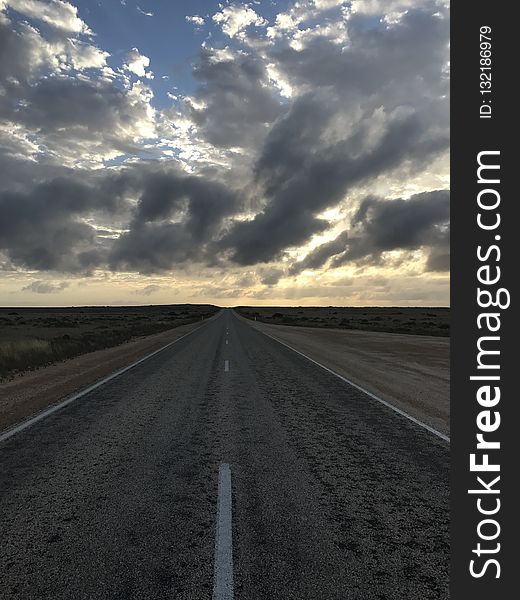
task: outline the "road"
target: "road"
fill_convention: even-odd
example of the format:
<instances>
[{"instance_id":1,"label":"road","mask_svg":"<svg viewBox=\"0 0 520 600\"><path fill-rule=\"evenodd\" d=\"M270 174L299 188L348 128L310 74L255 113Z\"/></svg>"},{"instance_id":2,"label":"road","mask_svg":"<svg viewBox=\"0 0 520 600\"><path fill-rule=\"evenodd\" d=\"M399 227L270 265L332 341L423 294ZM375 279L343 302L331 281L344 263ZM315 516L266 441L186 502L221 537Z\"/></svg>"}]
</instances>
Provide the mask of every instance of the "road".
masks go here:
<instances>
[{"instance_id":1,"label":"road","mask_svg":"<svg viewBox=\"0 0 520 600\"><path fill-rule=\"evenodd\" d=\"M268 337L227 309L180 341L0 444L0 598L5 599L211 599L213 594L219 469L229 464L231 483L234 599L243 600L319 600L448 599L449 535L449 448L446 443Z\"/></svg>"}]
</instances>

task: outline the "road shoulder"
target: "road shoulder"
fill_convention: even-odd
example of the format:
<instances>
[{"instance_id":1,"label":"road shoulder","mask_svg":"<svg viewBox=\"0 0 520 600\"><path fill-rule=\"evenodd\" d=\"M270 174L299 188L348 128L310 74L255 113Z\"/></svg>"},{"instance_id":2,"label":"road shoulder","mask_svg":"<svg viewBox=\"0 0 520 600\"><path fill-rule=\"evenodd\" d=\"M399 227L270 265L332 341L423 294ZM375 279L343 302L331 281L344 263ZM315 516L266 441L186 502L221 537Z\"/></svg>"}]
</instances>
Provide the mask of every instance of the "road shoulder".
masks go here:
<instances>
[{"instance_id":1,"label":"road shoulder","mask_svg":"<svg viewBox=\"0 0 520 600\"><path fill-rule=\"evenodd\" d=\"M192 331L201 325L199 322L185 325L156 334L136 339L117 346L92 352L21 375L12 380L0 384L0 431L8 428L34 414L93 384L118 370L127 366Z\"/></svg>"},{"instance_id":2,"label":"road shoulder","mask_svg":"<svg viewBox=\"0 0 520 600\"><path fill-rule=\"evenodd\" d=\"M400 409L444 434L449 435L450 408L449 403L449 338L386 333L354 330L325 329L267 324L246 320L251 326L278 339Z\"/></svg>"}]
</instances>

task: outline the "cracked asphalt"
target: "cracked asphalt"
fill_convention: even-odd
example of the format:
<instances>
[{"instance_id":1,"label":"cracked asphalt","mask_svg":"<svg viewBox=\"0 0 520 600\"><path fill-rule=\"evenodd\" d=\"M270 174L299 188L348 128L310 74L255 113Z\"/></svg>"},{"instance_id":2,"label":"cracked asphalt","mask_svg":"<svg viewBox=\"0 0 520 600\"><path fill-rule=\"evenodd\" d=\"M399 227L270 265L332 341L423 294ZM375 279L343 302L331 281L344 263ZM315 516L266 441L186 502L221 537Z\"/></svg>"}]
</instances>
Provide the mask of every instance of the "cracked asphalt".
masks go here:
<instances>
[{"instance_id":1,"label":"cracked asphalt","mask_svg":"<svg viewBox=\"0 0 520 600\"><path fill-rule=\"evenodd\" d=\"M232 474L234 595L237 600L358 600L447 599L449 575L449 449L448 445L255 329L228 310L158 354L0 444L0 599L212 599L218 472L220 463L230 463Z\"/></svg>"}]
</instances>

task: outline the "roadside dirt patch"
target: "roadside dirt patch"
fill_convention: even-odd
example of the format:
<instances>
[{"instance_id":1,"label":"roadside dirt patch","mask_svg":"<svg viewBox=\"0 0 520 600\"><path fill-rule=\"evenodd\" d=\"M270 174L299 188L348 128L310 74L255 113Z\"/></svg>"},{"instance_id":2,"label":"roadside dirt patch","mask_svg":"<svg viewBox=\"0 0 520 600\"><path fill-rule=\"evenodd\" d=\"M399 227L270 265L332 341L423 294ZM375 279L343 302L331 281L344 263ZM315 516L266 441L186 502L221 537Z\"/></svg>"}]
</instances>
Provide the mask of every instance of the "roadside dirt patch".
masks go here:
<instances>
[{"instance_id":1,"label":"roadside dirt patch","mask_svg":"<svg viewBox=\"0 0 520 600\"><path fill-rule=\"evenodd\" d=\"M449 436L450 407L449 402L449 354L450 342L449 338L376 332L273 325L250 321L251 325L274 336L378 396Z\"/></svg>"},{"instance_id":2,"label":"roadside dirt patch","mask_svg":"<svg viewBox=\"0 0 520 600\"><path fill-rule=\"evenodd\" d=\"M10 381L0 384L0 431L7 428L86 387L184 335L200 326L200 322L181 326L157 334L136 339L118 346L93 352L21 375Z\"/></svg>"}]
</instances>

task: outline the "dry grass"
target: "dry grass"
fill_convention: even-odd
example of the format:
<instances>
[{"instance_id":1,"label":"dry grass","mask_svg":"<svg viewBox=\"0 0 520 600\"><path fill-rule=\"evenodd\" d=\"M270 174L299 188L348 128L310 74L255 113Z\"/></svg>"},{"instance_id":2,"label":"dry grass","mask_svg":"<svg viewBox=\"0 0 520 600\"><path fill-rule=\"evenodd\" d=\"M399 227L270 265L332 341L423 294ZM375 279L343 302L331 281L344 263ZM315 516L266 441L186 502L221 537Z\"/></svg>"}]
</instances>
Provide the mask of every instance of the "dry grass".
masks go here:
<instances>
[{"instance_id":1,"label":"dry grass","mask_svg":"<svg viewBox=\"0 0 520 600\"><path fill-rule=\"evenodd\" d=\"M140 337L148 336L208 318L217 312L219 308L209 305L183 305L116 307L27 308L0 308L0 380L10 378L19 373L31 370L98 350L113 347Z\"/></svg>"},{"instance_id":2,"label":"dry grass","mask_svg":"<svg viewBox=\"0 0 520 600\"><path fill-rule=\"evenodd\" d=\"M242 316L262 322L277 325L285 325L309 327L358 330L417 335L449 337L450 333L450 308L431 307L331 307L240 307L236 309Z\"/></svg>"},{"instance_id":3,"label":"dry grass","mask_svg":"<svg viewBox=\"0 0 520 600\"><path fill-rule=\"evenodd\" d=\"M35 362L39 363L47 361L51 358L53 350L51 342L47 340L37 339L20 339L0 342L0 372L5 372L13 370L18 370L20 366Z\"/></svg>"}]
</instances>

